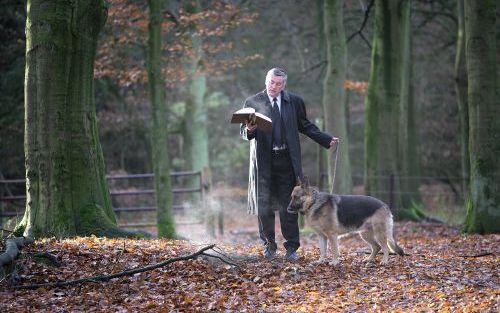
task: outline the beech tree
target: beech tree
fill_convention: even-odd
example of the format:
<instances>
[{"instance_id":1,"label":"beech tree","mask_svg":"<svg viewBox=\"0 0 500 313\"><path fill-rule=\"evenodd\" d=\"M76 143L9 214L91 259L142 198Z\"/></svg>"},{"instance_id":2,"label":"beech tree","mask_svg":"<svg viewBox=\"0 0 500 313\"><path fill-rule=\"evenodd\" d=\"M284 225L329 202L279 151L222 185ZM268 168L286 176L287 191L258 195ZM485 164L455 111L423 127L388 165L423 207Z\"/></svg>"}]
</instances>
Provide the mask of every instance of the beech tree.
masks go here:
<instances>
[{"instance_id":1,"label":"beech tree","mask_svg":"<svg viewBox=\"0 0 500 313\"><path fill-rule=\"evenodd\" d=\"M498 85L495 30L496 20L496 2L492 0L477 1L471 0L465 0L465 9L466 57L468 80L469 137L470 173L470 191L467 216L464 227L465 232L476 233L494 233L500 231L500 164L497 159L500 154L500 107L498 103L500 92Z\"/></svg>"},{"instance_id":2,"label":"beech tree","mask_svg":"<svg viewBox=\"0 0 500 313\"><path fill-rule=\"evenodd\" d=\"M347 134L347 113L346 92L344 87L344 83L346 79L347 55L343 16L343 0L325 0L323 13L324 35L326 50L326 57L327 63L326 74L323 81L323 108L324 114L325 130L341 139L340 146L342 147L339 160L341 166L337 167L335 192L347 194L352 192L352 185L351 168L349 154L349 142ZM328 162L329 181L332 182L333 162Z\"/></svg>"},{"instance_id":3,"label":"beech tree","mask_svg":"<svg viewBox=\"0 0 500 313\"><path fill-rule=\"evenodd\" d=\"M107 10L103 0L75 1L76 2L29 0L27 4L26 39L25 95L25 153L27 201L24 217L16 229L16 233L23 231L25 236L67 236L96 234L111 236L126 233L117 228L105 175L103 156L98 136L95 110L93 76L98 34L105 23Z\"/></svg>"},{"instance_id":4,"label":"beech tree","mask_svg":"<svg viewBox=\"0 0 500 313\"><path fill-rule=\"evenodd\" d=\"M463 192L467 193L469 170L469 129L467 95L467 74L465 60L465 32L464 9L464 0L457 0L457 21L458 19L456 52L455 61L455 88L459 113L460 140L461 174L463 180L462 187Z\"/></svg>"},{"instance_id":5,"label":"beech tree","mask_svg":"<svg viewBox=\"0 0 500 313\"><path fill-rule=\"evenodd\" d=\"M162 73L162 15L162 0L148 0L149 12L147 67L149 82L149 96L151 104L152 118L152 129L151 133L152 149L152 158L154 177L155 195L155 199L157 210L157 222L158 236L171 238L175 237L175 220L173 214L173 200L170 173L170 165L168 149L168 111L166 106L165 89L165 85Z\"/></svg>"},{"instance_id":6,"label":"beech tree","mask_svg":"<svg viewBox=\"0 0 500 313\"><path fill-rule=\"evenodd\" d=\"M414 113L411 84L411 62L410 1L375 1L375 28L372 55L372 66L366 100L365 157L365 189L367 193L378 197L391 204L396 216L400 218L418 218L417 211L413 211L411 216L405 209L412 207L412 202L418 201L418 182L414 178L418 162L416 158L416 135L414 119ZM390 198L392 192L393 198Z\"/></svg>"},{"instance_id":7,"label":"beech tree","mask_svg":"<svg viewBox=\"0 0 500 313\"><path fill-rule=\"evenodd\" d=\"M188 55L185 66L189 83L189 91L186 100L183 128L184 148L183 154L185 161L184 165L187 170L200 171L209 166L209 152L207 124L208 118L207 116L208 108L205 102L205 97L207 89L203 43L203 39L201 35L197 30L197 26L202 27L195 22L196 18L188 28L191 35L191 51ZM186 12L191 15L201 14L202 10L199 1L195 1L185 4ZM196 177L189 182L193 187L199 184Z\"/></svg>"}]
</instances>

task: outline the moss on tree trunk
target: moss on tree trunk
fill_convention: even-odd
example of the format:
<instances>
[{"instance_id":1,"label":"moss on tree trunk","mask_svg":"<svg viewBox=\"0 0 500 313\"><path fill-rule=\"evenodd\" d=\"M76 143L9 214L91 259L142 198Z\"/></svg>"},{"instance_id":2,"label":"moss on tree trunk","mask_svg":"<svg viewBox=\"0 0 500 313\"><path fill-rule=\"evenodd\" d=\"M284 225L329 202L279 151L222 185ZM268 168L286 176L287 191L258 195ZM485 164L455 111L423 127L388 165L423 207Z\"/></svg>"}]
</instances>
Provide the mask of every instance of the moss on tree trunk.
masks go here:
<instances>
[{"instance_id":1,"label":"moss on tree trunk","mask_svg":"<svg viewBox=\"0 0 500 313\"><path fill-rule=\"evenodd\" d=\"M152 109L152 156L157 214L158 236L161 237L174 238L176 235L175 226L175 222L173 214L173 206L172 191L170 175L170 161L168 151L168 112L166 106L165 86L161 71L162 67L161 59L162 45L161 29L163 6L162 7L163 0L148 0L150 16L148 46L148 52L147 63L149 83L149 93Z\"/></svg>"},{"instance_id":2,"label":"moss on tree trunk","mask_svg":"<svg viewBox=\"0 0 500 313\"><path fill-rule=\"evenodd\" d=\"M463 180L462 185L462 191L466 196L468 193L468 182L470 161L469 158L469 144L468 146L469 134L468 107L467 100L467 76L465 54L465 35L464 0L457 0L457 16L458 20L457 35L457 43L455 61L455 88L459 112L460 142L461 166L461 175Z\"/></svg>"},{"instance_id":3,"label":"moss on tree trunk","mask_svg":"<svg viewBox=\"0 0 500 313\"><path fill-rule=\"evenodd\" d=\"M500 153L500 106L498 102L500 95L498 83L497 70L495 29L496 21L496 2L492 0L477 1L465 0L466 57L468 81L469 135L470 170L470 197L464 231L472 233L493 233L500 232L500 164L498 160Z\"/></svg>"},{"instance_id":4,"label":"moss on tree trunk","mask_svg":"<svg viewBox=\"0 0 500 313\"><path fill-rule=\"evenodd\" d=\"M323 105L325 128L326 131L341 139L341 150L338 161L340 165L336 169L335 192L340 193L347 194L352 192L352 184L351 167L349 153L349 143L347 131L347 110L346 95L344 84L346 78L347 54L343 16L343 0L325 0L323 13L324 35L326 46L327 69L323 82ZM328 162L328 168L330 187L330 191L333 177L333 162ZM334 153L333 148L330 153Z\"/></svg>"},{"instance_id":5,"label":"moss on tree trunk","mask_svg":"<svg viewBox=\"0 0 500 313\"><path fill-rule=\"evenodd\" d=\"M372 66L366 102L365 145L365 191L383 200L391 205L396 217L406 217L410 215L401 211L413 206L418 199L418 184L409 180L415 176L418 169L418 162L416 148L417 144L411 83L411 58L410 1L377 1L375 5L375 29L372 53Z\"/></svg>"},{"instance_id":6,"label":"moss on tree trunk","mask_svg":"<svg viewBox=\"0 0 500 313\"><path fill-rule=\"evenodd\" d=\"M81 1L50 1L32 0L27 2L25 93L25 144L27 201L25 215L18 228L24 230L25 235L42 236L66 236L94 234L99 235L116 228L116 222L105 177L104 160L98 137L94 98L93 69L98 35L104 24L107 11L103 0Z\"/></svg>"},{"instance_id":7,"label":"moss on tree trunk","mask_svg":"<svg viewBox=\"0 0 500 313\"><path fill-rule=\"evenodd\" d=\"M206 79L206 74L203 63L203 40L194 28L196 26L191 26L192 37L191 35L192 54L185 66L187 72L190 80L189 92L184 119L183 135L184 140L183 153L185 162L184 165L186 170L199 171L209 167L208 134L207 128L208 118L207 116L208 112L205 102L205 97L207 88ZM184 3L185 10L191 14L198 14L201 10L201 6L199 1L193 1ZM187 185L194 188L199 187L199 177L188 177ZM200 194L192 194L189 198L192 201L200 201Z\"/></svg>"}]
</instances>

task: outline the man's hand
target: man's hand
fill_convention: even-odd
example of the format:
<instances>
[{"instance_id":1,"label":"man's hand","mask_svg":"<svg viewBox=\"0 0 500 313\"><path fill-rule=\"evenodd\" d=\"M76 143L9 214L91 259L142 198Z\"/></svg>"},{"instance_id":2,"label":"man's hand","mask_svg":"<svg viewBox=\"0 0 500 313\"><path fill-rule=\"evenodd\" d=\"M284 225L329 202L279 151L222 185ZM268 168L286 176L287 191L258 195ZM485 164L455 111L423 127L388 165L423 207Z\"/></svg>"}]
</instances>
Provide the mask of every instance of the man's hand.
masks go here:
<instances>
[{"instance_id":1,"label":"man's hand","mask_svg":"<svg viewBox=\"0 0 500 313\"><path fill-rule=\"evenodd\" d=\"M256 130L257 126L256 121L255 114L252 114L249 119L249 120L246 121L246 127L248 132L252 133Z\"/></svg>"},{"instance_id":2,"label":"man's hand","mask_svg":"<svg viewBox=\"0 0 500 313\"><path fill-rule=\"evenodd\" d=\"M332 147L339 143L340 141L340 139L336 137L333 137L330 143L330 147Z\"/></svg>"}]
</instances>

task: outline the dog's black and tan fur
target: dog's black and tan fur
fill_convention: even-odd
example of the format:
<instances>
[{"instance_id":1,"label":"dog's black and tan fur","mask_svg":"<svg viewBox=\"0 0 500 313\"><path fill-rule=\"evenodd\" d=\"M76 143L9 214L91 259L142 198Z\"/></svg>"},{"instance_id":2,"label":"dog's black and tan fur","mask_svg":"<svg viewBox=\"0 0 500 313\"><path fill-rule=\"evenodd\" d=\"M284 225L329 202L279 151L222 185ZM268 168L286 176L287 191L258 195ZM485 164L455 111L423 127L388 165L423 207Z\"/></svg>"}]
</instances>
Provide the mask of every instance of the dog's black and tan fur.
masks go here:
<instances>
[{"instance_id":1,"label":"dog's black and tan fur","mask_svg":"<svg viewBox=\"0 0 500 313\"><path fill-rule=\"evenodd\" d=\"M321 254L319 262L325 261L327 256L327 246L329 240L334 265L339 264L338 236L344 234L352 232L358 232L362 238L371 246L371 253L367 260L371 262L381 249L383 253L382 264L387 264L390 250L400 255L404 255L402 248L398 246L393 237L393 218L389 207L382 201L369 196L355 195L336 195L318 191L306 183L301 182L292 190L291 201L287 210L291 213L299 213L303 214L309 226L318 234Z\"/></svg>"}]
</instances>

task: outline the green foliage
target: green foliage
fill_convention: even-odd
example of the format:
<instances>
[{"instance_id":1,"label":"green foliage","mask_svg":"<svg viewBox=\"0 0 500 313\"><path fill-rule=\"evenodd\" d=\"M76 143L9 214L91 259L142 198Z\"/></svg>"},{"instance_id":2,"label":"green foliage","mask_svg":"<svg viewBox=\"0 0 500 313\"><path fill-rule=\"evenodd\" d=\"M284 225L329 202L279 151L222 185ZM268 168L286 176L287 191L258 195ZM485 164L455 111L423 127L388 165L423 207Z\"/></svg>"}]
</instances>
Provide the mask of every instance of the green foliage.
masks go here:
<instances>
[{"instance_id":1,"label":"green foliage","mask_svg":"<svg viewBox=\"0 0 500 313\"><path fill-rule=\"evenodd\" d=\"M229 106L230 101L227 95L222 91L215 91L210 94L206 97L205 104L209 109L225 108Z\"/></svg>"}]
</instances>

